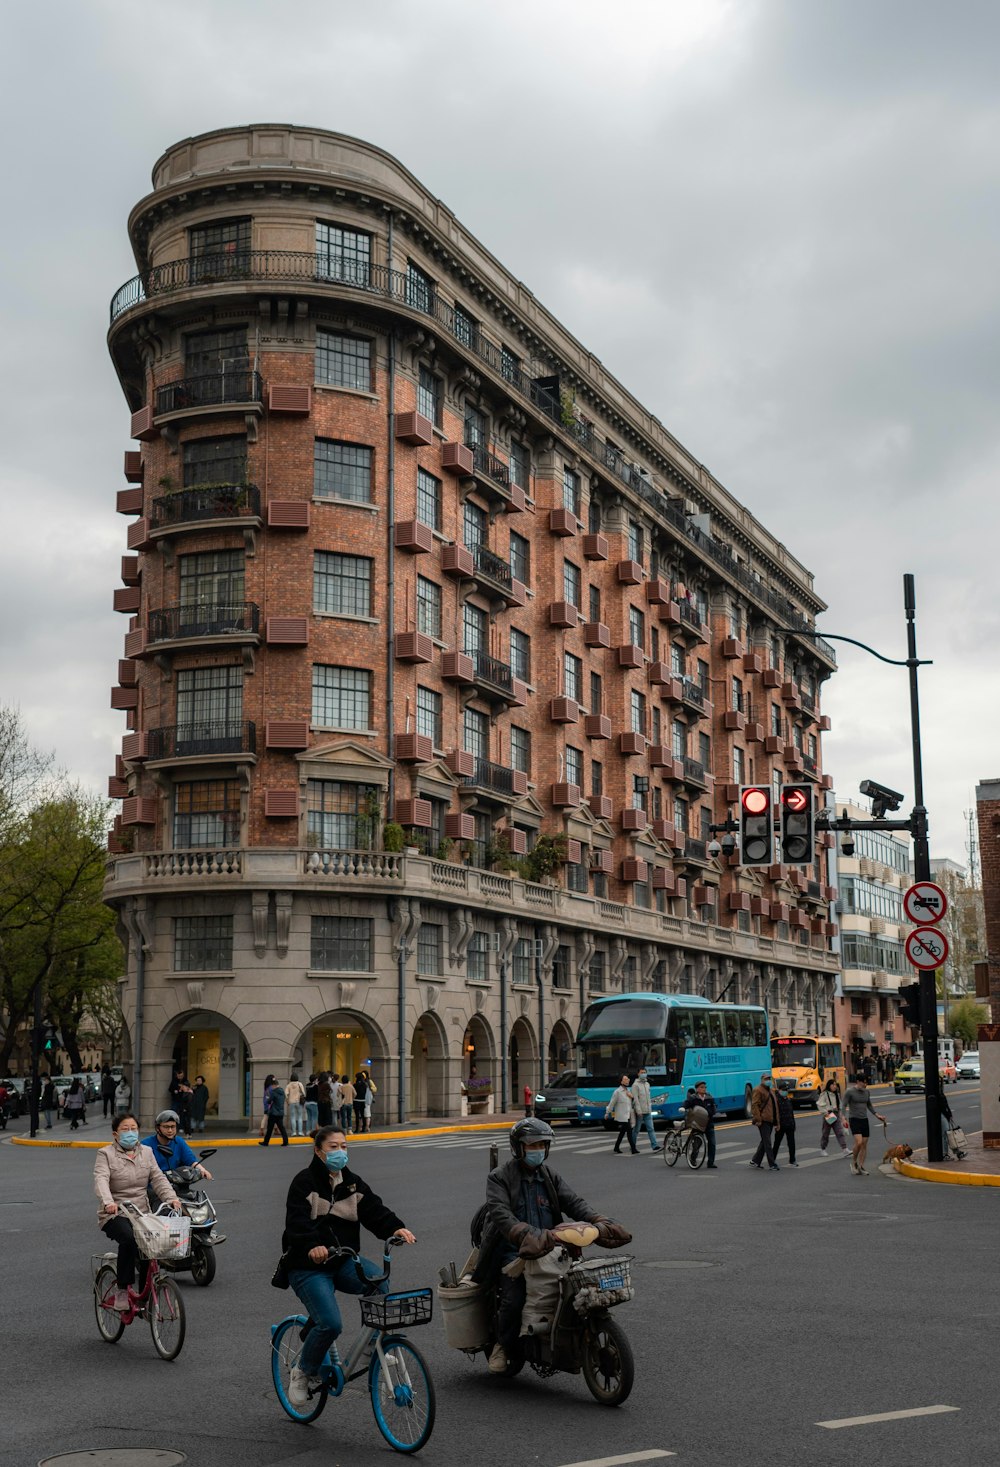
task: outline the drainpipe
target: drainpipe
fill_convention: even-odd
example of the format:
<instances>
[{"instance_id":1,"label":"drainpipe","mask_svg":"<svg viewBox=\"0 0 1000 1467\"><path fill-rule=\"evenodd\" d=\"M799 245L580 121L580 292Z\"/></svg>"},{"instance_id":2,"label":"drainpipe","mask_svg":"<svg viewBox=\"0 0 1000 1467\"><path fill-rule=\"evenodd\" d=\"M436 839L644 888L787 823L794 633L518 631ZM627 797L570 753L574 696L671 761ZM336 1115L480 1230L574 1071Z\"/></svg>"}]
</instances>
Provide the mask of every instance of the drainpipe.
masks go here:
<instances>
[{"instance_id":1,"label":"drainpipe","mask_svg":"<svg viewBox=\"0 0 1000 1467\"><path fill-rule=\"evenodd\" d=\"M395 462L394 411L395 395L395 327L391 325L388 338L387 445L387 520L385 529L387 570L386 591L387 600L386 617L386 751L389 758L394 759L394 581L394 553L393 532L395 517L395 487L394 480ZM393 762L388 778L387 818L392 818L395 796L395 766ZM388 262L391 271L393 254L393 219L390 211L388 226Z\"/></svg>"},{"instance_id":2,"label":"drainpipe","mask_svg":"<svg viewBox=\"0 0 1000 1467\"><path fill-rule=\"evenodd\" d=\"M134 1030L133 1082L132 1104L141 1125L141 1096L142 1062L145 947L142 932L133 912L133 929L137 937L136 976L136 1010Z\"/></svg>"}]
</instances>

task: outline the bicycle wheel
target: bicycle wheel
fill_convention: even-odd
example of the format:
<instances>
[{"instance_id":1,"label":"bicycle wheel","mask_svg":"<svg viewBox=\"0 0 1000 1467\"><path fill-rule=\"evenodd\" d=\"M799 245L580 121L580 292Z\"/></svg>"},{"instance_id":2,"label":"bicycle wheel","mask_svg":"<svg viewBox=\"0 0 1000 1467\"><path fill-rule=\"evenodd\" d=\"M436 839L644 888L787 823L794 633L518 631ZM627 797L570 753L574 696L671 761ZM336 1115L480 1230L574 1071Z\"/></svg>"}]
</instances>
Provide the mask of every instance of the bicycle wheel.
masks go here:
<instances>
[{"instance_id":1,"label":"bicycle wheel","mask_svg":"<svg viewBox=\"0 0 1000 1467\"><path fill-rule=\"evenodd\" d=\"M678 1133L674 1132L665 1140L663 1152L665 1164L669 1167L673 1167L679 1158L683 1144Z\"/></svg>"},{"instance_id":2,"label":"bicycle wheel","mask_svg":"<svg viewBox=\"0 0 1000 1467\"><path fill-rule=\"evenodd\" d=\"M377 1353L373 1358L369 1375L369 1387L376 1423L382 1435L392 1448L403 1453L415 1453L429 1440L435 1417L435 1394L429 1371L419 1351L403 1336L382 1336L382 1348L386 1358L386 1369Z\"/></svg>"},{"instance_id":3,"label":"bicycle wheel","mask_svg":"<svg viewBox=\"0 0 1000 1467\"><path fill-rule=\"evenodd\" d=\"M602 1318L592 1315L585 1333L582 1366L585 1381L594 1398L602 1405L617 1406L624 1402L630 1393L634 1382L634 1363L631 1348L623 1331L611 1318L606 1315Z\"/></svg>"},{"instance_id":4,"label":"bicycle wheel","mask_svg":"<svg viewBox=\"0 0 1000 1467\"><path fill-rule=\"evenodd\" d=\"M102 1338L109 1343L115 1343L121 1336L125 1327L121 1314L116 1310L106 1307L106 1302L109 1296L113 1297L117 1287L115 1268L105 1265L99 1271L94 1284L94 1302L97 1325Z\"/></svg>"},{"instance_id":5,"label":"bicycle wheel","mask_svg":"<svg viewBox=\"0 0 1000 1467\"><path fill-rule=\"evenodd\" d=\"M698 1132L694 1132L690 1137L687 1148L687 1159L689 1167L696 1170L702 1166L707 1156L707 1144L704 1136Z\"/></svg>"},{"instance_id":6,"label":"bicycle wheel","mask_svg":"<svg viewBox=\"0 0 1000 1467\"><path fill-rule=\"evenodd\" d=\"M159 1276L153 1282L151 1295L146 1307L148 1314L153 1342L157 1352L164 1360L174 1360L180 1352L185 1338L186 1324L183 1302L173 1281Z\"/></svg>"},{"instance_id":7,"label":"bicycle wheel","mask_svg":"<svg viewBox=\"0 0 1000 1467\"><path fill-rule=\"evenodd\" d=\"M288 1392L292 1367L297 1367L302 1347L300 1332L307 1322L305 1316L297 1315L286 1318L273 1328L271 1342L271 1370L274 1387L281 1407L291 1419L302 1424L306 1424L316 1419L325 1407L328 1395L326 1385L312 1397L304 1407L296 1407L291 1403Z\"/></svg>"}]
</instances>

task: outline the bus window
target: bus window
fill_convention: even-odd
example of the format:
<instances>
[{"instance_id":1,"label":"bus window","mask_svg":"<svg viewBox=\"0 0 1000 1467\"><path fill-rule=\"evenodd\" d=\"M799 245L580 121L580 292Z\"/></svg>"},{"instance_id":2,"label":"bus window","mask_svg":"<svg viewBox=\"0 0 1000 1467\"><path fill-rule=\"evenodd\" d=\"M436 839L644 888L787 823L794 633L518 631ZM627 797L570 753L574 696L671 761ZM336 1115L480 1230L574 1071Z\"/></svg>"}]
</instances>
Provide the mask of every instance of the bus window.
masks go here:
<instances>
[{"instance_id":1,"label":"bus window","mask_svg":"<svg viewBox=\"0 0 1000 1467\"><path fill-rule=\"evenodd\" d=\"M839 1042L819 1045L820 1063L824 1068L841 1068L843 1064L842 1046Z\"/></svg>"},{"instance_id":2,"label":"bus window","mask_svg":"<svg viewBox=\"0 0 1000 1467\"><path fill-rule=\"evenodd\" d=\"M768 1041L768 1036L766 1016L763 1012L756 1012L751 1015L752 1020L754 1037L752 1043L759 1047L767 1047Z\"/></svg>"},{"instance_id":3,"label":"bus window","mask_svg":"<svg viewBox=\"0 0 1000 1467\"><path fill-rule=\"evenodd\" d=\"M740 1015L740 1042L742 1046L752 1047L756 1043L754 1029L753 1015L748 1012L742 1012Z\"/></svg>"},{"instance_id":4,"label":"bus window","mask_svg":"<svg viewBox=\"0 0 1000 1467\"><path fill-rule=\"evenodd\" d=\"M723 1014L725 1033L725 1039L727 1047L739 1047L740 1043L739 1020L738 1015L733 1012L726 1012Z\"/></svg>"},{"instance_id":5,"label":"bus window","mask_svg":"<svg viewBox=\"0 0 1000 1467\"><path fill-rule=\"evenodd\" d=\"M694 1044L696 1048L704 1048L709 1046L708 1015L705 1011L694 1011Z\"/></svg>"},{"instance_id":6,"label":"bus window","mask_svg":"<svg viewBox=\"0 0 1000 1467\"><path fill-rule=\"evenodd\" d=\"M710 1047L719 1048L725 1045L725 1036L723 1020L723 1014L718 1011L710 1011L707 1015L708 1037L707 1041Z\"/></svg>"},{"instance_id":7,"label":"bus window","mask_svg":"<svg viewBox=\"0 0 1000 1467\"><path fill-rule=\"evenodd\" d=\"M665 1063L664 1044L657 1043L647 1046L645 1054L645 1063L648 1069L658 1072L662 1071Z\"/></svg>"},{"instance_id":8,"label":"bus window","mask_svg":"<svg viewBox=\"0 0 1000 1467\"><path fill-rule=\"evenodd\" d=\"M681 1009L671 1010L671 1018L676 1027L675 1031L678 1044L681 1048L691 1046L694 1041L694 1036L692 1014L691 1010Z\"/></svg>"}]
</instances>

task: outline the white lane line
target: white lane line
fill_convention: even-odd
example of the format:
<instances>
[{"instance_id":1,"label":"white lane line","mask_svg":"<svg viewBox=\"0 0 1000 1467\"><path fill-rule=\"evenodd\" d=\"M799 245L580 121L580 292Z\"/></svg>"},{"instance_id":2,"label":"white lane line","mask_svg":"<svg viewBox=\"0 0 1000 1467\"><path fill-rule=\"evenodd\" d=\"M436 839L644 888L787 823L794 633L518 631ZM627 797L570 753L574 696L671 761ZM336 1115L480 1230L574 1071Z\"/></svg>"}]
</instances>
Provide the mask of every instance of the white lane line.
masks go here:
<instances>
[{"instance_id":1,"label":"white lane line","mask_svg":"<svg viewBox=\"0 0 1000 1467\"><path fill-rule=\"evenodd\" d=\"M586 1461L568 1464L563 1467L623 1467L623 1464L630 1464L677 1456L673 1452L657 1449L605 1457L598 1459L590 1459Z\"/></svg>"},{"instance_id":2,"label":"white lane line","mask_svg":"<svg viewBox=\"0 0 1000 1467\"><path fill-rule=\"evenodd\" d=\"M883 1422L948 1413L957 1412L960 1408L941 1404L927 1407L902 1410L817 1422L816 1426L828 1429L838 1429Z\"/></svg>"}]
</instances>

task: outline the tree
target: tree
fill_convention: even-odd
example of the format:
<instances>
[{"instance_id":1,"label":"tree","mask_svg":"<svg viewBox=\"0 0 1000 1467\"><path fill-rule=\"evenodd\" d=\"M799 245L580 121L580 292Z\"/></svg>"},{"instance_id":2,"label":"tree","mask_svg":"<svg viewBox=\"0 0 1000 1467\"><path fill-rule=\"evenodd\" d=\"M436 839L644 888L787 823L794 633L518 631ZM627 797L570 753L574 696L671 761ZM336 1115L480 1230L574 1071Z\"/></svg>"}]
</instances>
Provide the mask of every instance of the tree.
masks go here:
<instances>
[{"instance_id":1,"label":"tree","mask_svg":"<svg viewBox=\"0 0 1000 1467\"><path fill-rule=\"evenodd\" d=\"M990 1017L987 1009L970 998L966 997L948 1005L948 1028L951 1035L961 1039L964 1048L976 1048L978 1041L978 1025L989 1023Z\"/></svg>"}]
</instances>

